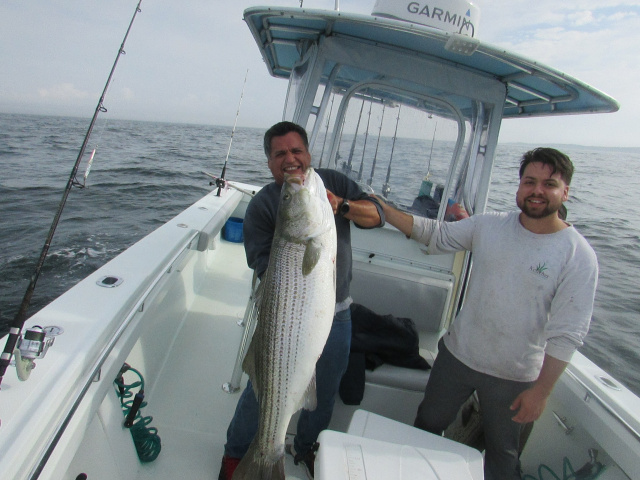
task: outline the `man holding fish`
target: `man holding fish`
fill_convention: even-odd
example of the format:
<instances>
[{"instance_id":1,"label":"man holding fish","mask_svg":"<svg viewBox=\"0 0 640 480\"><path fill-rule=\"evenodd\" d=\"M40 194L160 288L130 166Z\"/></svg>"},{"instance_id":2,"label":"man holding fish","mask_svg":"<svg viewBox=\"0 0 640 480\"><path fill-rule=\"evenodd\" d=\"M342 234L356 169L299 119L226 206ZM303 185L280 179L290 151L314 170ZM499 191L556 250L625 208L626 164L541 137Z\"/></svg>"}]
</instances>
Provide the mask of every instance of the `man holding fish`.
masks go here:
<instances>
[{"instance_id":1,"label":"man holding fish","mask_svg":"<svg viewBox=\"0 0 640 480\"><path fill-rule=\"evenodd\" d=\"M360 228L375 228L385 224L380 201L362 192L357 184L341 173L326 169L312 170L306 131L292 122L279 122L265 133L264 148L274 180L257 194L248 206L244 222L244 238L248 264L262 280L257 294L259 309L258 324L243 366L251 379L240 398L228 430L219 479L284 479L284 439L290 418L298 409L302 408L293 445L288 447L297 464L302 463L313 477L314 446L320 432L328 427L340 381L348 363L351 335L351 324L349 287L352 275L350 220Z\"/></svg>"}]
</instances>

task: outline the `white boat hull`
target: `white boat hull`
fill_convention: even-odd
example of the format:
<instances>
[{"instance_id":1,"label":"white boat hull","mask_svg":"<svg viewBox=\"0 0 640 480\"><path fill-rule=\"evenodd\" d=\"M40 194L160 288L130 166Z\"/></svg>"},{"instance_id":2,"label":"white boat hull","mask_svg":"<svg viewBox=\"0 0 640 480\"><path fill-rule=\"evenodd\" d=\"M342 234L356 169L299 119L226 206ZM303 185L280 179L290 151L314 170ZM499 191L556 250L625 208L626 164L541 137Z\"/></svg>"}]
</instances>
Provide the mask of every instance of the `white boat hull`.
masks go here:
<instances>
[{"instance_id":1,"label":"white boat hull","mask_svg":"<svg viewBox=\"0 0 640 480\"><path fill-rule=\"evenodd\" d=\"M84 472L90 479L132 479L216 478L227 428L239 394L228 394L220 387L230 379L243 331L241 323L251 287L252 272L247 268L242 245L225 241L218 232L229 215L242 216L246 202L242 194L230 191L221 199L211 194L116 258L34 316L31 322L61 326L64 330L26 382L19 382L12 370L3 383L0 473L2 478L27 479L43 465L40 479L75 479ZM536 423L522 458L527 474L543 463L560 472L564 456L576 469L588 461L588 449L598 449L598 460L608 467L599 478L640 478L640 442L637 435L640 400L579 353L558 384L542 419ZM140 463L112 382L124 362L141 371L146 382L144 415L151 415L162 439L162 450L155 462ZM373 372L368 380L362 405L355 407L338 403L331 428L346 433L353 413L359 408L411 425L422 391L389 385L382 372ZM125 281L113 289L95 285L104 275L119 275ZM367 235L384 235L386 243L407 240L388 228ZM390 282L394 274L409 278L412 272L395 269L383 281ZM618 391L606 386L599 378L615 385ZM561 427L554 414L567 426ZM425 356L436 353L423 350Z\"/></svg>"}]
</instances>

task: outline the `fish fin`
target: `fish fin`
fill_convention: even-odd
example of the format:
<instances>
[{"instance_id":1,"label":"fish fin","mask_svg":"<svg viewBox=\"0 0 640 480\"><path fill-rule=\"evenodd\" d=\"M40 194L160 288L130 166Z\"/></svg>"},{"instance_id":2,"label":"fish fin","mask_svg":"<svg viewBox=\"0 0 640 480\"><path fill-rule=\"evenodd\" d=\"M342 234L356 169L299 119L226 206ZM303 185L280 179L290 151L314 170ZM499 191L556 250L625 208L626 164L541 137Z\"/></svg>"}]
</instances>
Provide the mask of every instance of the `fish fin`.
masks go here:
<instances>
[{"instance_id":1,"label":"fish fin","mask_svg":"<svg viewBox=\"0 0 640 480\"><path fill-rule=\"evenodd\" d=\"M284 451L274 463L263 457L257 449L257 443L254 439L247 452L238 465L233 475L233 480L285 480L285 466Z\"/></svg>"},{"instance_id":2,"label":"fish fin","mask_svg":"<svg viewBox=\"0 0 640 480\"><path fill-rule=\"evenodd\" d=\"M266 287L263 286L262 282L259 282L253 293L253 300L255 304L255 305L259 306L263 295L263 292Z\"/></svg>"},{"instance_id":3,"label":"fish fin","mask_svg":"<svg viewBox=\"0 0 640 480\"><path fill-rule=\"evenodd\" d=\"M316 409L317 405L316 380L316 373L314 369L312 377L308 386L301 400L301 405L299 405L299 408L303 408L307 410L312 411Z\"/></svg>"},{"instance_id":4,"label":"fish fin","mask_svg":"<svg viewBox=\"0 0 640 480\"><path fill-rule=\"evenodd\" d=\"M252 382L254 391L257 397L258 393L259 387L256 377L255 360L255 353L256 347L254 346L255 342L255 336L250 343L243 361L242 367L244 372L248 375Z\"/></svg>"},{"instance_id":5,"label":"fish fin","mask_svg":"<svg viewBox=\"0 0 640 480\"><path fill-rule=\"evenodd\" d=\"M322 245L313 239L307 243L305 251L303 258L302 270L303 276L306 276L312 272L319 260L322 252Z\"/></svg>"}]
</instances>

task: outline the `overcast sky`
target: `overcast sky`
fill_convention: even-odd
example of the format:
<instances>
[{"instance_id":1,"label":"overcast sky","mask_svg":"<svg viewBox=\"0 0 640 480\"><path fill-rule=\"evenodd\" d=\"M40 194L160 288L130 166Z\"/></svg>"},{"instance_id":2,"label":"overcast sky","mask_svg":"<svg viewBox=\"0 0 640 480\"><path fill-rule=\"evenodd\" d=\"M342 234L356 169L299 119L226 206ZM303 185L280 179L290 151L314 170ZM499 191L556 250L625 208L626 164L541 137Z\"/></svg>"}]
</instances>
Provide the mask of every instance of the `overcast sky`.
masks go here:
<instances>
[{"instance_id":1,"label":"overcast sky","mask_svg":"<svg viewBox=\"0 0 640 480\"><path fill-rule=\"evenodd\" d=\"M240 0L143 0L125 47L126 55L121 57L105 102L110 117L115 118L224 125L233 125L245 75L249 71L238 125L265 128L280 120L287 82L270 77L241 14L245 8L269 2ZM504 121L500 137L501 142L560 143L601 146L640 147L640 93L640 6L637 0L582 0L578 3L546 0L476 0L481 12L478 39L539 61L575 77L612 96L622 105L618 113ZM0 112L92 116L138 0L1 0L0 11ZM341 0L339 9L369 15L375 0ZM304 0L304 8L334 9L335 0ZM279 0L272 4L299 8L300 0Z\"/></svg>"}]
</instances>

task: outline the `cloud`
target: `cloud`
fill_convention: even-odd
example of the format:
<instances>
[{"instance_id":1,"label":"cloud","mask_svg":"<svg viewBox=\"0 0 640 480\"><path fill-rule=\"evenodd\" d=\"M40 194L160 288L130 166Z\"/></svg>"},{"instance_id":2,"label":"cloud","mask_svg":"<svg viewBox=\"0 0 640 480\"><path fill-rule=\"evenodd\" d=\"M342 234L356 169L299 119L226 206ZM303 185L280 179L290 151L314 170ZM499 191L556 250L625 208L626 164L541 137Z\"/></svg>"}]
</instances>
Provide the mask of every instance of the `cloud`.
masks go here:
<instances>
[{"instance_id":1,"label":"cloud","mask_svg":"<svg viewBox=\"0 0 640 480\"><path fill-rule=\"evenodd\" d=\"M119 95L125 100L130 101L128 100L133 100L135 97L134 93L132 89L127 87L123 87L120 91Z\"/></svg>"},{"instance_id":2,"label":"cloud","mask_svg":"<svg viewBox=\"0 0 640 480\"><path fill-rule=\"evenodd\" d=\"M156 0L142 3L142 11L136 18L105 102L113 118L124 118L229 125L234 122L245 73L250 69L238 121L240 126L264 127L280 119L288 82L269 76L254 41L242 19L243 9L262 3L299 7L299 0L250 1L190 0L183 2ZM566 141L588 141L600 144L637 144L634 114L640 107L636 84L640 71L635 48L640 38L640 7L635 0L583 0L578 3L553 0L475 0L481 11L479 37L481 41L509 50L567 73L610 94L622 104L621 112L610 116L591 116L581 129L582 116L569 119L577 127L563 130ZM37 112L88 116L93 112L135 6L128 0L111 0L107 2L79 2L71 0L55 0L51 2L0 2L0 63L6 67L0 71L0 110ZM541 138L558 132L558 123L547 120L538 122L522 121L511 140L528 140L536 128ZM339 0L340 11L369 15L376 0ZM335 0L304 0L304 9L334 9Z\"/></svg>"},{"instance_id":3,"label":"cloud","mask_svg":"<svg viewBox=\"0 0 640 480\"><path fill-rule=\"evenodd\" d=\"M82 100L89 98L89 93L85 91L80 90L70 83L62 83L46 88L38 88L38 94L40 98L48 101L61 102L65 101Z\"/></svg>"},{"instance_id":4,"label":"cloud","mask_svg":"<svg viewBox=\"0 0 640 480\"><path fill-rule=\"evenodd\" d=\"M573 12L568 14L567 17L571 24L578 26L582 26L594 23L595 19L593 13L590 11L581 11L579 12Z\"/></svg>"},{"instance_id":5,"label":"cloud","mask_svg":"<svg viewBox=\"0 0 640 480\"><path fill-rule=\"evenodd\" d=\"M632 12L627 12L629 11L625 12L617 12L607 17L607 21L612 22L612 23L619 22L625 20L637 20L639 16L638 13Z\"/></svg>"}]
</instances>

